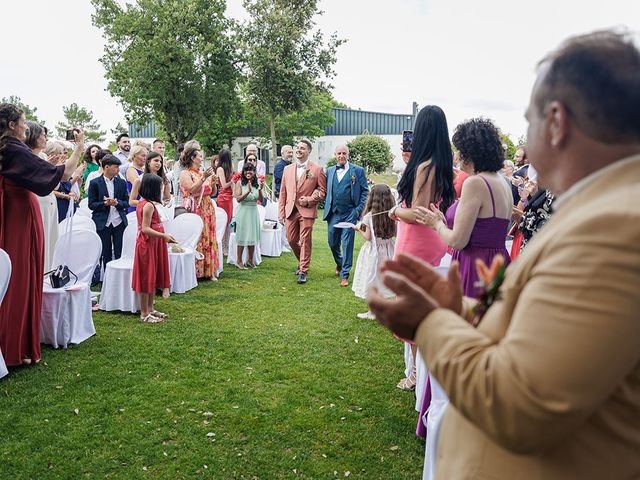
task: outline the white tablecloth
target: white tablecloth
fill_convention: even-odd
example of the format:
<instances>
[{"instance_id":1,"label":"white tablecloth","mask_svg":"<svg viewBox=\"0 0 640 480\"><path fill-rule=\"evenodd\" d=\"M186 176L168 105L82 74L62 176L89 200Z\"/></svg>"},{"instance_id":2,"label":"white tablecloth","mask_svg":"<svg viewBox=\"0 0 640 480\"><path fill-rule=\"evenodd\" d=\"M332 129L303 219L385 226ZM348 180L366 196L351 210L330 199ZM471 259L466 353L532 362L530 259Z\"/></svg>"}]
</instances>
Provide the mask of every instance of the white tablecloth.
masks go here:
<instances>
[{"instance_id":1,"label":"white tablecloth","mask_svg":"<svg viewBox=\"0 0 640 480\"><path fill-rule=\"evenodd\" d=\"M88 283L79 282L66 288L54 289L49 284L44 284L40 328L41 342L51 345L55 348L67 348L68 344L78 344L92 336L96 333L92 318L91 299L91 294Z\"/></svg>"}]
</instances>

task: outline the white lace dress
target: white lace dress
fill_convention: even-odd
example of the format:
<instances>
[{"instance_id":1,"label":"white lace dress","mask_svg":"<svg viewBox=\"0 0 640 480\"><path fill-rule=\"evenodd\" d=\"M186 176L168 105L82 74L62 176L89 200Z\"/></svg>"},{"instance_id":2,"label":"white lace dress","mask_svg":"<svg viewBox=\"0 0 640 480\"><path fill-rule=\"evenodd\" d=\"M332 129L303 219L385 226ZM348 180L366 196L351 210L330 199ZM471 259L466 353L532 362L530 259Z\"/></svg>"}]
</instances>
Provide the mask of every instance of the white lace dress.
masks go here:
<instances>
[{"instance_id":1,"label":"white lace dress","mask_svg":"<svg viewBox=\"0 0 640 480\"><path fill-rule=\"evenodd\" d=\"M367 213L364 217L362 221L371 232L371 240L365 242L361 248L356 263L352 286L352 289L357 297L362 298L366 298L367 291L370 285L375 284L380 289L384 296L389 297L394 296L391 292L383 287L379 281L379 267L385 259L389 259L393 258L395 246L395 241L393 238L389 239L380 239L375 237L373 227L371 213Z\"/></svg>"}]
</instances>

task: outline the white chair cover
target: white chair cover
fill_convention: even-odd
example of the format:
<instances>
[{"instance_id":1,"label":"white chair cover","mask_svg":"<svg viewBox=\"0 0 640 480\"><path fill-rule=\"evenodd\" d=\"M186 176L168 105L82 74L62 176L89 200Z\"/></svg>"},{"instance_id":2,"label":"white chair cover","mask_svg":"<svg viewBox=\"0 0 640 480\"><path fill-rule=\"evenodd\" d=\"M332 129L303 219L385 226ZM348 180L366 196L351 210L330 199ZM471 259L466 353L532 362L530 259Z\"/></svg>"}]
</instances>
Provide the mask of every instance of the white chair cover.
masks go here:
<instances>
[{"instance_id":1,"label":"white chair cover","mask_svg":"<svg viewBox=\"0 0 640 480\"><path fill-rule=\"evenodd\" d=\"M179 243L186 251L182 253L173 253L169 250L170 284L170 291L173 293L183 293L198 286L197 281L195 265L196 261L196 248L204 226L201 218L195 214L186 213L179 216L166 226L167 230Z\"/></svg>"},{"instance_id":2,"label":"white chair cover","mask_svg":"<svg viewBox=\"0 0 640 480\"><path fill-rule=\"evenodd\" d=\"M449 401L447 395L434 377L430 375L431 401L428 411L421 420L426 425L427 433L423 474L423 480L432 480L436 478L435 476L437 455L437 451L439 440L439 432Z\"/></svg>"},{"instance_id":3,"label":"white chair cover","mask_svg":"<svg viewBox=\"0 0 640 480\"><path fill-rule=\"evenodd\" d=\"M67 265L70 270L77 275L78 279L76 283L72 281L65 287L56 289L50 286L48 278L44 282L40 329L41 341L56 348L60 347L65 348L70 344L78 344L92 336L96 333L92 317L90 283L101 253L101 241L97 234L88 230L76 230L63 234L59 239L54 250L53 265Z\"/></svg>"},{"instance_id":4,"label":"white chair cover","mask_svg":"<svg viewBox=\"0 0 640 480\"><path fill-rule=\"evenodd\" d=\"M134 212L130 212L126 215L127 221L127 225L131 225L132 223L137 225L138 222L137 219L136 211L132 211Z\"/></svg>"},{"instance_id":5,"label":"white chair cover","mask_svg":"<svg viewBox=\"0 0 640 480\"><path fill-rule=\"evenodd\" d=\"M261 254L270 257L279 257L282 253L282 226L278 221L278 205L268 200L266 207L258 206L261 217L261 233L260 246ZM276 222L276 228L264 228L264 221L267 220Z\"/></svg>"},{"instance_id":6,"label":"white chair cover","mask_svg":"<svg viewBox=\"0 0 640 480\"><path fill-rule=\"evenodd\" d=\"M288 243L286 236L286 230L284 226L285 225L280 224L281 240L281 251L284 252L292 252L291 248ZM279 215L279 203L274 203L275 212L275 218L278 219ZM266 218L270 219L269 214Z\"/></svg>"},{"instance_id":7,"label":"white chair cover","mask_svg":"<svg viewBox=\"0 0 640 480\"><path fill-rule=\"evenodd\" d=\"M186 248L196 249L201 234L203 229L203 221L197 214L189 213L185 213L175 218L169 227L169 233L178 241L180 245Z\"/></svg>"},{"instance_id":8,"label":"white chair cover","mask_svg":"<svg viewBox=\"0 0 640 480\"><path fill-rule=\"evenodd\" d=\"M227 259L227 263L235 266L237 258L237 247L235 239L235 232L231 232L229 238L229 249ZM254 263L257 265L261 264L262 260L260 246L260 244L256 244L254 251ZM246 264L248 257L248 248L245 247L243 253L243 264Z\"/></svg>"},{"instance_id":9,"label":"white chair cover","mask_svg":"<svg viewBox=\"0 0 640 480\"><path fill-rule=\"evenodd\" d=\"M74 217L75 216L85 216L91 218L92 216L92 211L89 209L88 204L88 198L85 198L80 201L78 209L76 209Z\"/></svg>"},{"instance_id":10,"label":"white chair cover","mask_svg":"<svg viewBox=\"0 0 640 480\"><path fill-rule=\"evenodd\" d=\"M100 297L100 309L107 311L120 311L136 313L139 309L139 302L138 295L131 289L133 263L135 252L135 247L137 235L137 225L128 224L123 234L123 245L121 258L108 263L105 270Z\"/></svg>"},{"instance_id":11,"label":"white chair cover","mask_svg":"<svg viewBox=\"0 0 640 480\"><path fill-rule=\"evenodd\" d=\"M216 206L215 210L216 214L216 237L218 245L219 261L219 267L217 273L218 274L223 271L223 265L224 261L222 243L228 220L226 211L223 209Z\"/></svg>"},{"instance_id":12,"label":"white chair cover","mask_svg":"<svg viewBox=\"0 0 640 480\"><path fill-rule=\"evenodd\" d=\"M0 249L0 306L8 288L12 270L12 267L10 259L8 255L4 250Z\"/></svg>"},{"instance_id":13,"label":"white chair cover","mask_svg":"<svg viewBox=\"0 0 640 480\"><path fill-rule=\"evenodd\" d=\"M12 268L10 259L8 255L4 250L0 249L0 306L8 288L9 283L11 275ZM0 350L0 379L8 374L8 370L2 355L2 353Z\"/></svg>"},{"instance_id":14,"label":"white chair cover","mask_svg":"<svg viewBox=\"0 0 640 480\"><path fill-rule=\"evenodd\" d=\"M59 230L60 234L68 232L69 228L69 224L72 223L73 230L86 230L96 232L95 222L89 217L81 215L73 215L73 222L68 218L63 219L59 224Z\"/></svg>"}]
</instances>

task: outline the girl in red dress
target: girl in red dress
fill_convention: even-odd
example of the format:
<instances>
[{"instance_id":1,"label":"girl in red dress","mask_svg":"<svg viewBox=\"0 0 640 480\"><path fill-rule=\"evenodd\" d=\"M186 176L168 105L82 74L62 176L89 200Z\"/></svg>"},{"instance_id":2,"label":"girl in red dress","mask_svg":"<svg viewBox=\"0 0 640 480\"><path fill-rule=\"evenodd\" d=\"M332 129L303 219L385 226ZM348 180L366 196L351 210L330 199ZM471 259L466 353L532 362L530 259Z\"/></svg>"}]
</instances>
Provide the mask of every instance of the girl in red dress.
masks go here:
<instances>
[{"instance_id":1,"label":"girl in red dress","mask_svg":"<svg viewBox=\"0 0 640 480\"><path fill-rule=\"evenodd\" d=\"M177 243L173 237L165 232L155 205L161 204L162 186L162 178L155 174L145 173L142 178L139 191L141 199L136 208L136 213L138 221L138 230L132 276L132 289L140 295L141 321L147 323L158 323L165 319L167 315L154 309L154 297L156 289L162 289L169 288L170 282L168 252L166 243Z\"/></svg>"}]
</instances>

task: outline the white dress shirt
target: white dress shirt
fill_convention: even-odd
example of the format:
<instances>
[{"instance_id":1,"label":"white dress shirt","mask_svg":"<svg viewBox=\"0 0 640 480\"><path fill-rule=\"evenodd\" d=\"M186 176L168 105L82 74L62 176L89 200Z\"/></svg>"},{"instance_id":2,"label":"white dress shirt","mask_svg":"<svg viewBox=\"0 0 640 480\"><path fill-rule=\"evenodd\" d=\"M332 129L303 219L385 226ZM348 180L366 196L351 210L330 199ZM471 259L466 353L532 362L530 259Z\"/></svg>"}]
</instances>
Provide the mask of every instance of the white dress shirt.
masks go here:
<instances>
[{"instance_id":1,"label":"white dress shirt","mask_svg":"<svg viewBox=\"0 0 640 480\"><path fill-rule=\"evenodd\" d=\"M115 227L122 223L122 220L117 210L114 206L110 206L109 216L106 225L107 227L111 226ZM108 194L110 198L115 198L114 187L114 180L107 178L105 175L104 178Z\"/></svg>"},{"instance_id":2,"label":"white dress shirt","mask_svg":"<svg viewBox=\"0 0 640 480\"><path fill-rule=\"evenodd\" d=\"M258 159L256 169L256 174L259 175L265 176L266 174L266 165L264 161ZM244 164L244 160L239 160L238 165L237 171L241 174Z\"/></svg>"},{"instance_id":3,"label":"white dress shirt","mask_svg":"<svg viewBox=\"0 0 640 480\"><path fill-rule=\"evenodd\" d=\"M349 169L349 163L348 160L345 164L345 165L344 169L340 169L336 167L336 173L338 182L341 182L342 179L348 171Z\"/></svg>"},{"instance_id":4,"label":"white dress shirt","mask_svg":"<svg viewBox=\"0 0 640 480\"><path fill-rule=\"evenodd\" d=\"M302 164L296 162L296 179L299 180L301 175L304 173L306 168L308 164L308 160Z\"/></svg>"}]
</instances>

